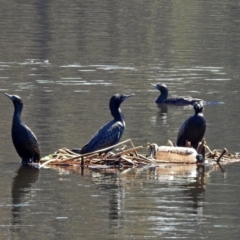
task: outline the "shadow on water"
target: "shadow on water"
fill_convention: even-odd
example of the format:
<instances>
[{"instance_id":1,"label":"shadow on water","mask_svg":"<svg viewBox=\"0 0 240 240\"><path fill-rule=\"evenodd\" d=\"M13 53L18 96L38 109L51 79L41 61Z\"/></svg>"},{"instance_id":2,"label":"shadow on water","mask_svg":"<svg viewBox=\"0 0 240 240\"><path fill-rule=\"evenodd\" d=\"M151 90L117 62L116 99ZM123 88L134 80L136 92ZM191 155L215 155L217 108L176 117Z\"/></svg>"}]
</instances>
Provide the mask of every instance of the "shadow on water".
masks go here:
<instances>
[{"instance_id":1,"label":"shadow on water","mask_svg":"<svg viewBox=\"0 0 240 240\"><path fill-rule=\"evenodd\" d=\"M30 204L31 200L35 194L35 192L32 188L36 182L38 180L40 171L38 169L27 166L20 166L20 167L17 171L15 177L13 178L12 185L12 225L21 225L23 220L22 211L27 208Z\"/></svg>"}]
</instances>

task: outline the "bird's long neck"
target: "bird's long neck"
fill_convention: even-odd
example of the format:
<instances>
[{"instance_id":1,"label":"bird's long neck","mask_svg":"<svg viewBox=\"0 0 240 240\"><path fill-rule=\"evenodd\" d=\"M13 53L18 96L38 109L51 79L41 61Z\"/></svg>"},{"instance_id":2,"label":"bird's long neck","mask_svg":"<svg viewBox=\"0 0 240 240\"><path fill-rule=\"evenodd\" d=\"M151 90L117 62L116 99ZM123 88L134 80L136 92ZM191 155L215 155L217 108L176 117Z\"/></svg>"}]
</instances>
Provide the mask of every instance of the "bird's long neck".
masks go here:
<instances>
[{"instance_id":1,"label":"bird's long neck","mask_svg":"<svg viewBox=\"0 0 240 240\"><path fill-rule=\"evenodd\" d=\"M111 109L111 113L114 118L114 120L123 122L124 124L124 117L122 113L120 108L113 108L115 109Z\"/></svg>"},{"instance_id":2,"label":"bird's long neck","mask_svg":"<svg viewBox=\"0 0 240 240\"><path fill-rule=\"evenodd\" d=\"M168 95L168 89L166 88L160 90L160 96L157 98L156 102L162 102L167 99Z\"/></svg>"},{"instance_id":3,"label":"bird's long neck","mask_svg":"<svg viewBox=\"0 0 240 240\"><path fill-rule=\"evenodd\" d=\"M201 108L200 110L198 109L195 110L195 115L198 116L203 116L203 112Z\"/></svg>"},{"instance_id":4,"label":"bird's long neck","mask_svg":"<svg viewBox=\"0 0 240 240\"><path fill-rule=\"evenodd\" d=\"M13 124L16 125L21 124L22 122L21 118L21 114L23 107L21 106L16 106L14 105L15 108L13 116Z\"/></svg>"},{"instance_id":5,"label":"bird's long neck","mask_svg":"<svg viewBox=\"0 0 240 240\"><path fill-rule=\"evenodd\" d=\"M199 116L203 116L203 112L199 112L195 113L195 115Z\"/></svg>"}]
</instances>

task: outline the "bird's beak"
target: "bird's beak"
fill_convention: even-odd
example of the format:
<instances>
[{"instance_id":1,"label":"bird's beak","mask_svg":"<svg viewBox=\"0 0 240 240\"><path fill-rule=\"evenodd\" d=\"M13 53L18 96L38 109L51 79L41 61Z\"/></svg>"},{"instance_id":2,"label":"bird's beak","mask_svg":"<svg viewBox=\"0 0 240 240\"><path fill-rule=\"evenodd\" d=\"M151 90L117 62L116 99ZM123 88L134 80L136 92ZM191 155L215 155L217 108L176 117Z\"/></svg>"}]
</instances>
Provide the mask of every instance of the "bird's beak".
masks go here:
<instances>
[{"instance_id":1,"label":"bird's beak","mask_svg":"<svg viewBox=\"0 0 240 240\"><path fill-rule=\"evenodd\" d=\"M125 100L133 96L135 96L135 94L132 94L128 95L124 95L124 99L122 100Z\"/></svg>"},{"instance_id":2,"label":"bird's beak","mask_svg":"<svg viewBox=\"0 0 240 240\"><path fill-rule=\"evenodd\" d=\"M157 89L158 89L157 86L157 85L150 83L150 85Z\"/></svg>"},{"instance_id":3,"label":"bird's beak","mask_svg":"<svg viewBox=\"0 0 240 240\"><path fill-rule=\"evenodd\" d=\"M5 93L4 94L12 100L12 95Z\"/></svg>"}]
</instances>

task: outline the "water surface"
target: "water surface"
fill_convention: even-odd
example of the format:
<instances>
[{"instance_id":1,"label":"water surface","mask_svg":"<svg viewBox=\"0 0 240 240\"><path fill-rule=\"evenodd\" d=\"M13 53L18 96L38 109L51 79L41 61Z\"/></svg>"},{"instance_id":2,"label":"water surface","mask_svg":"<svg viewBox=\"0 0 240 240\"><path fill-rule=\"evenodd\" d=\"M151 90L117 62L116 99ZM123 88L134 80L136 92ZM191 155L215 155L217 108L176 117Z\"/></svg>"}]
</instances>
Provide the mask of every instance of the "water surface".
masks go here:
<instances>
[{"instance_id":1,"label":"water surface","mask_svg":"<svg viewBox=\"0 0 240 240\"><path fill-rule=\"evenodd\" d=\"M0 103L1 111L0 166L1 185L0 189L1 239L152 239L227 239L239 239L239 163L223 167L225 172L210 168L197 172L195 165L185 169L162 167L158 168L132 169L122 173L114 170L49 169L33 170L20 168L19 158L11 142L11 124L13 105L2 93L19 94L24 101L23 120L36 134L41 144L42 157L62 147L80 147L88 141L98 128L111 119L108 107L109 98L116 93L135 93L135 97L123 102L122 109L125 116L127 127L122 140L131 138L135 145L142 145L146 148L147 142L166 143L168 139L175 141L178 130L182 122L193 113L192 108L175 108L159 109L154 102L159 93L149 83L165 83L169 88L169 95L188 95L203 99L209 103L205 106L204 113L207 123L206 140L211 149L227 147L230 152L239 152L239 80L240 4L236 1L106 1L57 1L13 2L4 0L0 4L1 21L0 26Z\"/></svg>"}]
</instances>

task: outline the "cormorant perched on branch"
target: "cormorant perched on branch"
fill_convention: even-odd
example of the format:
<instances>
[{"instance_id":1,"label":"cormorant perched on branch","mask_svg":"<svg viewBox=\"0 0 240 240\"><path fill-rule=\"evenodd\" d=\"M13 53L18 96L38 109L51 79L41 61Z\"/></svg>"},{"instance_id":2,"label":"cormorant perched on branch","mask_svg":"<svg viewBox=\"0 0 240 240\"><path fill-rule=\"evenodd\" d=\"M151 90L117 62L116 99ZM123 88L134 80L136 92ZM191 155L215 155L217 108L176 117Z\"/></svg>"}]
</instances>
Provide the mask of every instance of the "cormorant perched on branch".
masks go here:
<instances>
[{"instance_id":1,"label":"cormorant perched on branch","mask_svg":"<svg viewBox=\"0 0 240 240\"><path fill-rule=\"evenodd\" d=\"M118 143L124 131L125 127L125 123L123 114L121 112L120 106L123 101L132 96L134 96L134 94L128 95L124 95L116 94L111 97L109 104L109 106L111 113L111 114L114 118L114 119L103 126L99 129L90 141L89 143L82 147L82 149L74 149L71 151L78 153L83 154L109 147ZM110 148L109 150L105 152L105 153L111 150Z\"/></svg>"},{"instance_id":2,"label":"cormorant perched on branch","mask_svg":"<svg viewBox=\"0 0 240 240\"><path fill-rule=\"evenodd\" d=\"M203 115L203 106L201 102L199 103L195 103L194 106L195 114L184 121L184 122L180 128L178 133L176 145L179 146L186 146L186 141L191 142L191 146L193 146L196 150L199 142L202 141L204 135L206 130L206 121Z\"/></svg>"}]
</instances>

